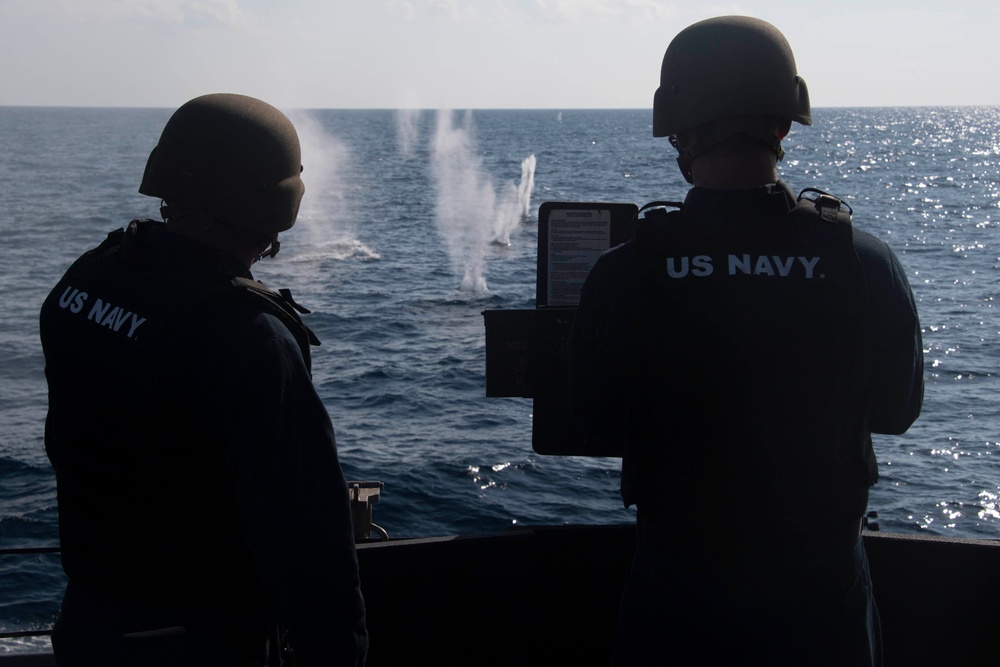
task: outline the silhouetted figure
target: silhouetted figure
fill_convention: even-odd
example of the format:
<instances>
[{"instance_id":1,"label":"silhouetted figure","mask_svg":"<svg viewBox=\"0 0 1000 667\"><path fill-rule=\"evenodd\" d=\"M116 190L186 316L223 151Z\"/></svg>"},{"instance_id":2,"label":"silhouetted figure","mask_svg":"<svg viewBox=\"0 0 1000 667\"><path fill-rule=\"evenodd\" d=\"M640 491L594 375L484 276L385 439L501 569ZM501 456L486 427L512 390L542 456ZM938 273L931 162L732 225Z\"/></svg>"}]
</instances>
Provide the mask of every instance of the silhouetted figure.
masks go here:
<instances>
[{"instance_id":1,"label":"silhouetted figure","mask_svg":"<svg viewBox=\"0 0 1000 667\"><path fill-rule=\"evenodd\" d=\"M902 266L887 244L852 226L848 208L833 196L816 193L800 199L776 175L790 123L812 124L808 94L786 39L771 24L747 17L720 17L697 23L680 32L666 49L653 112L653 135L670 137L684 178L694 185L678 210L651 209L638 221L635 239L603 254L586 280L570 343L574 410L590 434L624 443L621 490L625 505L637 507L638 545L623 595L615 652L615 665L663 664L681 655L697 665L880 665L880 634L861 531L870 486L878 479L870 433L903 434L919 414L923 394L921 336L915 304Z\"/></svg>"},{"instance_id":2,"label":"silhouetted figure","mask_svg":"<svg viewBox=\"0 0 1000 667\"><path fill-rule=\"evenodd\" d=\"M52 641L59 665L263 665L270 627L282 626L299 665L363 665L368 643L346 484L338 461L332 424L310 378L310 345L318 344L289 295L272 292L251 278L250 268L260 257L277 253L279 233L293 227L303 192L299 141L293 126L281 112L260 100L233 94L214 94L193 99L174 112L149 158L139 191L162 200L164 222L137 219L74 262L41 309L41 335L50 394L44 442L56 473L63 568L70 579Z\"/></svg>"}]
</instances>

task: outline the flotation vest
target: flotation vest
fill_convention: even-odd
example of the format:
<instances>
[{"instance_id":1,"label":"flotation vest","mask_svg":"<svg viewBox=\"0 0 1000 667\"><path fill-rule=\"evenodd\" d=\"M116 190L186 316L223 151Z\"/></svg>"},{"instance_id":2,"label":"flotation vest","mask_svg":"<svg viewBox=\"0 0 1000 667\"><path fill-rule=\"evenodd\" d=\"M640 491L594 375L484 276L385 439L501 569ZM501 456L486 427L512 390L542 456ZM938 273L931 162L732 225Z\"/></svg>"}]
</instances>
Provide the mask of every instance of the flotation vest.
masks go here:
<instances>
[{"instance_id":1,"label":"flotation vest","mask_svg":"<svg viewBox=\"0 0 1000 667\"><path fill-rule=\"evenodd\" d=\"M678 511L719 518L739 513L774 521L777 516L797 526L861 517L867 507L867 489L878 477L866 419L870 388L871 335L866 278L853 246L850 212L833 196L799 197L776 187L769 204L721 212L659 211L636 222L634 280L621 309L627 339L621 341L628 375L629 407L622 487L626 504L637 503L641 511L669 525ZM714 526L722 530L743 530L746 526Z\"/></svg>"},{"instance_id":2,"label":"flotation vest","mask_svg":"<svg viewBox=\"0 0 1000 667\"><path fill-rule=\"evenodd\" d=\"M258 312L276 316L295 337L308 369L310 345L319 342L300 319L293 301L253 281L200 267L179 266L171 272L151 268L141 252L146 236L158 223L136 220L73 263L41 308L40 327L49 386L49 411L46 421L46 448L57 476L62 565L70 578L103 593L124 600L171 605L238 605L263 599L236 509L230 467L226 461L227 434L224 422L235 398L213 390L223 369L239 368L240 360L227 357L242 335L236 324L227 325L226 316L249 322ZM203 347L190 344L196 338Z\"/></svg>"}]
</instances>

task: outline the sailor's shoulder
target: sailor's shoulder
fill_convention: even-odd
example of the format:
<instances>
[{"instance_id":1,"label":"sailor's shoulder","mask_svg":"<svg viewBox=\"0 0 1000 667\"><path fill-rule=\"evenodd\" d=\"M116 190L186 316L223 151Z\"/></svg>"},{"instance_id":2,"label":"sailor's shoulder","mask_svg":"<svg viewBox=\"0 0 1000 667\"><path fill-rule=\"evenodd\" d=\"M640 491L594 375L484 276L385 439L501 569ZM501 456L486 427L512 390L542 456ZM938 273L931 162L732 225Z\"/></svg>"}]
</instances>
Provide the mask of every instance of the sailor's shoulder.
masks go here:
<instances>
[{"instance_id":1,"label":"sailor's shoulder","mask_svg":"<svg viewBox=\"0 0 1000 667\"><path fill-rule=\"evenodd\" d=\"M848 225L852 225L853 208L843 199L826 191L815 188L805 188L800 192L795 201L795 205L791 212L794 215L809 217L817 217L830 222L837 222Z\"/></svg>"}]
</instances>

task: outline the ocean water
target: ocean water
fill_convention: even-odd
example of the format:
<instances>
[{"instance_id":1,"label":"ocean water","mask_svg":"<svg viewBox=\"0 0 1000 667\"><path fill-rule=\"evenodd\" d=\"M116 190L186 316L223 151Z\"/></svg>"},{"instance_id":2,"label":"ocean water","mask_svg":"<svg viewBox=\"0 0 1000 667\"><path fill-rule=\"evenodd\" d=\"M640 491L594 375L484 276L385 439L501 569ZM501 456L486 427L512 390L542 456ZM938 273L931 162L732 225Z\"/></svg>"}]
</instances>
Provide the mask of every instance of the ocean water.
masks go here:
<instances>
[{"instance_id":1,"label":"ocean water","mask_svg":"<svg viewBox=\"0 0 1000 667\"><path fill-rule=\"evenodd\" d=\"M272 287L291 287L298 301L313 310L307 319L324 343L314 354L314 380L335 424L342 464L349 479L382 480L386 486L374 519L394 537L481 533L534 524L629 522L618 496L618 460L538 456L530 449L531 402L485 397L483 309L534 307L538 204L546 200L642 202L682 198L686 190L666 141L652 138L649 110L419 112L314 110L289 112L302 137L307 191L297 227L283 236L280 256L260 263L254 275ZM855 211L855 225L888 241L903 260L918 303L924 333L926 388L923 416L903 437L875 436L882 477L870 497L883 531L1000 539L1000 402L996 400L1000 367L1000 108L817 108L813 128L793 127L779 171L794 189L818 187L846 199ZM46 395L36 312L46 294L73 259L134 217L156 217L158 202L135 193L146 159L170 111L143 109L0 108L0 239L6 260L0 266L0 548L53 546L58 542L54 481L42 443ZM0 632L48 627L54 618L63 582L57 555L0 556ZM696 498L677 517L707 525L730 517L701 516ZM732 516L752 516L754 510L733 497ZM24 649L34 639L0 643L0 651Z\"/></svg>"}]
</instances>

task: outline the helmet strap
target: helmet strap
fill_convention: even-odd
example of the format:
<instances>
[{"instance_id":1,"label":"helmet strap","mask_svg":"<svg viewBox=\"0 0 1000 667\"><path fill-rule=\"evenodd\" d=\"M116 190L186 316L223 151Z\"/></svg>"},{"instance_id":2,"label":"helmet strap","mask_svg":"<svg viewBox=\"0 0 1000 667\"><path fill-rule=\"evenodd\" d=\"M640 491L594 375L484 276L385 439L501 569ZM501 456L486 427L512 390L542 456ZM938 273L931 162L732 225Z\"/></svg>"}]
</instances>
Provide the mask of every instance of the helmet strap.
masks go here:
<instances>
[{"instance_id":1,"label":"helmet strap","mask_svg":"<svg viewBox=\"0 0 1000 667\"><path fill-rule=\"evenodd\" d=\"M280 242L277 235L274 235L268 246L264 249L258 257L256 261L260 261L265 257L274 258L278 253L280 249Z\"/></svg>"},{"instance_id":2,"label":"helmet strap","mask_svg":"<svg viewBox=\"0 0 1000 667\"><path fill-rule=\"evenodd\" d=\"M161 200L160 211L161 218L165 221L172 217L172 209L165 201Z\"/></svg>"},{"instance_id":3,"label":"helmet strap","mask_svg":"<svg viewBox=\"0 0 1000 667\"><path fill-rule=\"evenodd\" d=\"M676 135L671 135L669 139L672 145L680 152L676 160L677 164L681 172L687 183L693 184L692 164L696 156L690 151L682 149L678 146L676 139Z\"/></svg>"}]
</instances>

